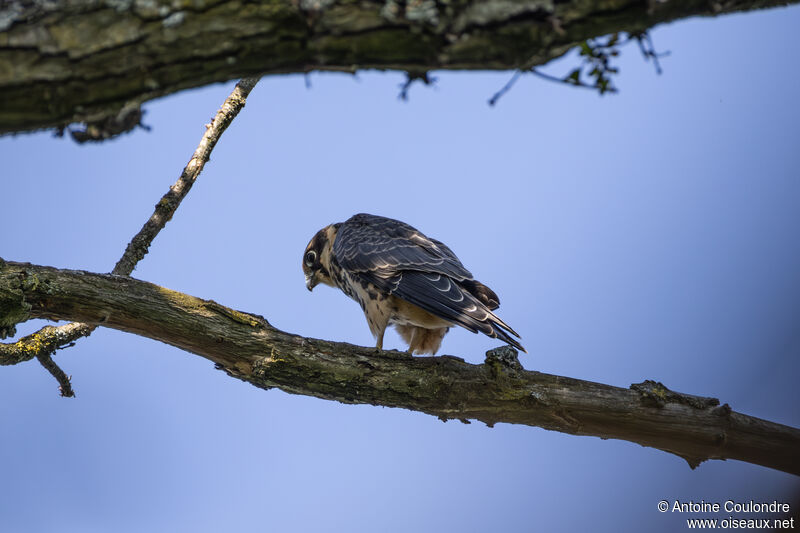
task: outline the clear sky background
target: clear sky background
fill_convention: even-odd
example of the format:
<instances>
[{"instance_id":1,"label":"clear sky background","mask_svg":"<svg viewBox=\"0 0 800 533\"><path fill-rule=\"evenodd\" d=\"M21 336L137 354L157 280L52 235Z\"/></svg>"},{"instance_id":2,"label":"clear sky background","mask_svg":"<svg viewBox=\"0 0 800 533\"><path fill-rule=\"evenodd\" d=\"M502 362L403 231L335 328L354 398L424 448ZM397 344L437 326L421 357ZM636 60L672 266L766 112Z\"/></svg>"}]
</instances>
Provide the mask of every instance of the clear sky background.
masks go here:
<instances>
[{"instance_id":1,"label":"clear sky background","mask_svg":"<svg viewBox=\"0 0 800 533\"><path fill-rule=\"evenodd\" d=\"M678 391L719 398L740 412L800 427L800 134L798 71L800 7L658 26L652 33L657 50L670 50L660 77L631 44L618 60L620 95L604 96L524 76L494 109L485 104L511 73L437 73L436 88L413 87L408 103L396 99L402 74L312 75L308 90L302 76L264 78L216 149L198 183L133 274L138 278L264 316L276 327L303 335L367 345L374 343L358 305L331 288L306 291L299 263L306 243L319 228L363 211L398 218L447 243L477 277L501 295L500 316L523 335L525 368L621 386L653 378ZM209 361L148 339L102 329L55 357L72 379L77 398L59 398L55 381L35 361L0 369L0 532L413 531L684 531L686 515L657 512L658 500L800 502L800 478L737 461L703 463L695 472L675 456L626 442L571 436L524 426L449 423L406 410L341 404L255 388L216 371ZM101 272L108 272L189 159L208 121L232 88L232 83L179 94L147 105L145 121L153 127L101 145L81 146L45 133L0 139L0 257L11 260ZM477 363L497 341L456 329L447 335L441 351ZM544 69L563 76L577 59L572 55ZM42 325L29 322L18 329L25 335ZM399 349L399 338L392 333L385 346Z\"/></svg>"}]
</instances>

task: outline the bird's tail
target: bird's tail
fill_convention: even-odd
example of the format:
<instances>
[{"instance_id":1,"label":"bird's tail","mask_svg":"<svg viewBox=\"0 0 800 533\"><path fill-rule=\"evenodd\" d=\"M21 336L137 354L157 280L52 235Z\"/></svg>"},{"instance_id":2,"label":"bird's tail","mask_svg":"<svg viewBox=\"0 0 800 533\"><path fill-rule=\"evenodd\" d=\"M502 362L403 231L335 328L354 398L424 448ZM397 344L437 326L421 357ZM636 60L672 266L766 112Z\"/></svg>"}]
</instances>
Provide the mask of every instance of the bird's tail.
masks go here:
<instances>
[{"instance_id":1,"label":"bird's tail","mask_svg":"<svg viewBox=\"0 0 800 533\"><path fill-rule=\"evenodd\" d=\"M479 301L482 303L492 311L498 308L500 304L499 297L487 286L476 280L469 279L458 282L460 285Z\"/></svg>"},{"instance_id":2,"label":"bird's tail","mask_svg":"<svg viewBox=\"0 0 800 533\"><path fill-rule=\"evenodd\" d=\"M516 340L511 336L520 337L514 330L498 317L494 313L490 313L490 316L488 320L491 324L492 328L492 333L489 334L490 337L497 338L522 351L527 354L527 350Z\"/></svg>"}]
</instances>

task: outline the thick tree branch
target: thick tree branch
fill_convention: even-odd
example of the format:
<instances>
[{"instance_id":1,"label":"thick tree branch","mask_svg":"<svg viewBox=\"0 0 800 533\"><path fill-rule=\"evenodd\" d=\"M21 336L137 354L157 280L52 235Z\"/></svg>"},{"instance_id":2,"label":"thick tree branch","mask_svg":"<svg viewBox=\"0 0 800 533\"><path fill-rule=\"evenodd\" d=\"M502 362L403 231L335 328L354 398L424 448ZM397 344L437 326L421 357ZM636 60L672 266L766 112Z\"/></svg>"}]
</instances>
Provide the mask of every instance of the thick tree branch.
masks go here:
<instances>
[{"instance_id":1,"label":"thick tree branch","mask_svg":"<svg viewBox=\"0 0 800 533\"><path fill-rule=\"evenodd\" d=\"M393 69L420 72L435 69L525 69L545 63L587 39L615 32L641 32L659 23L696 15L710 15L790 4L798 0L692 0L677 2L622 0L545 2L541 1L469 0L462 2L371 0L265 0L243 3L236 0L196 0L188 4L162 0L81 0L41 2L10 0L0 4L0 133L61 126L78 121L107 126L109 120L118 121L122 109L136 109L142 102L188 88L245 76L318 70Z\"/></svg>"},{"instance_id":2,"label":"thick tree branch","mask_svg":"<svg viewBox=\"0 0 800 533\"><path fill-rule=\"evenodd\" d=\"M131 274L136 265L146 254L151 243L172 217L202 171L220 137L244 106L248 95L258 82L258 78L245 78L238 83L232 92L225 100L210 124L206 124L206 129L195 152L178 179L156 205L153 213L140 230L131 240L122 256L113 269L111 274L124 275ZM62 396L70 397L74 396L66 374L56 364L51 357L56 351L82 337L90 335L98 325L93 325L74 322L56 327L48 326L11 344L0 344L0 365L15 364L36 357L41 363L60 383ZM4 329L0 322L0 340L13 333L13 323Z\"/></svg>"},{"instance_id":3,"label":"thick tree branch","mask_svg":"<svg viewBox=\"0 0 800 533\"><path fill-rule=\"evenodd\" d=\"M476 419L491 425L500 422L531 425L566 433L627 440L682 456L693 467L708 459L736 459L800 475L800 430L734 412L726 405L719 406L717 400L675 393L656 382L645 382L628 389L523 370L508 349L493 350L483 365L471 365L456 357L414 357L395 351L376 353L373 349L291 335L271 327L265 319L127 277L58 269L0 260L0 329L29 318L79 321L101 325L158 340L212 360L229 374L264 389L277 387L287 392L343 402L400 407L430 414L443 419Z\"/></svg>"}]
</instances>

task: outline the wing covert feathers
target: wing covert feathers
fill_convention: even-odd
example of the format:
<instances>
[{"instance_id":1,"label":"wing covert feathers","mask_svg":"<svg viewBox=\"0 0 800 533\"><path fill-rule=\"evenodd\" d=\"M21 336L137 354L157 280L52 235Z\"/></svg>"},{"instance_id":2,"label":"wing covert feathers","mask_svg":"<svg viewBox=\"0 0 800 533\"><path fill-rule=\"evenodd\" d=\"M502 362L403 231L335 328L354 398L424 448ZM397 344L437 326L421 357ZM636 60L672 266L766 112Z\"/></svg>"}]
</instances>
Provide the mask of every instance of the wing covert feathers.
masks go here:
<instances>
[{"instance_id":1,"label":"wing covert feathers","mask_svg":"<svg viewBox=\"0 0 800 533\"><path fill-rule=\"evenodd\" d=\"M350 218L339 227L332 251L340 265L351 272L376 272L386 273L407 270L418 270L428 272L438 272L459 280L472 278L472 274L464 267L452 251L441 243L428 238L410 225L388 218L365 214L359 214Z\"/></svg>"}]
</instances>

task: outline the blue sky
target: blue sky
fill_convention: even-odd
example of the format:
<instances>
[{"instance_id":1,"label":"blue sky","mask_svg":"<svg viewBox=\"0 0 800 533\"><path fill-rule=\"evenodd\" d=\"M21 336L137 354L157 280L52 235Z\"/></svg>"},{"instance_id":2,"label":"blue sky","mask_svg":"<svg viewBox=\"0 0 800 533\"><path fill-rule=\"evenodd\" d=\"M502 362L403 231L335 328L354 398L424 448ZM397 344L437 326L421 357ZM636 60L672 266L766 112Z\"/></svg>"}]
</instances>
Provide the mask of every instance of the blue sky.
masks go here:
<instances>
[{"instance_id":1,"label":"blue sky","mask_svg":"<svg viewBox=\"0 0 800 533\"><path fill-rule=\"evenodd\" d=\"M509 78L511 73L439 73L435 88L413 87L408 103L395 98L403 77L397 73L313 74L309 90L300 75L264 78L218 146L194 189L134 273L134 277L265 316L274 326L297 334L367 345L374 343L358 305L326 286L307 293L299 263L307 241L322 226L364 211L399 218L449 245L473 273L501 296L500 316L519 331L530 354L521 358L525 368L621 386L653 378L678 391L721 398L739 412L800 427L800 275L800 192L796 56L800 55L800 7L661 25L651 33L658 50L670 50L660 77L631 44L620 58L619 94L605 97L524 76L494 109L485 103ZM254 388L214 370L212 363L157 342L103 329L56 356L73 381L78 398L59 399L55 381L35 362L0 368L0 457L0 530L25 532L250 531L681 531L686 516L656 511L658 500L774 500L797 503L800 483L794 476L739 462L707 462L693 472L677 457L629 443L577 437L522 426L445 423L420 413L369 406L351 406ZM207 122L233 87L225 83L148 103L146 122L153 127L98 146L79 146L45 133L0 139L3 193L0 254L4 259L107 272L192 154ZM477 363L497 341L456 329L447 335L441 351ZM544 68L558 75L569 71L575 55ZM391 333L385 346L399 347L399 338ZM19 330L26 334L42 324L28 323Z\"/></svg>"}]
</instances>

